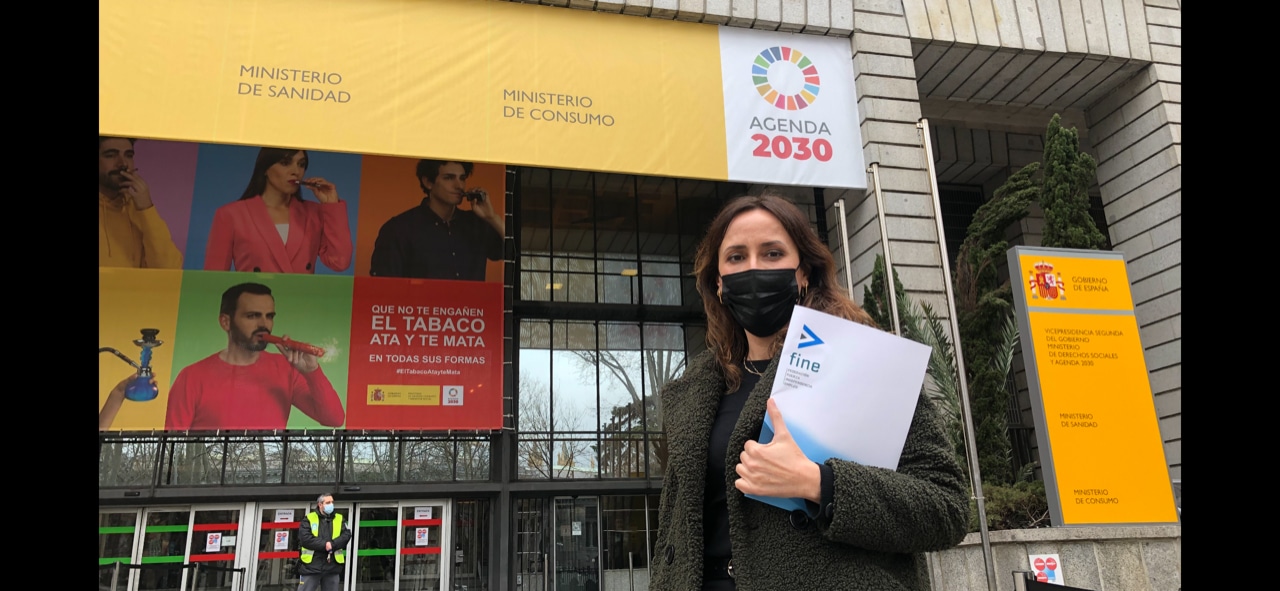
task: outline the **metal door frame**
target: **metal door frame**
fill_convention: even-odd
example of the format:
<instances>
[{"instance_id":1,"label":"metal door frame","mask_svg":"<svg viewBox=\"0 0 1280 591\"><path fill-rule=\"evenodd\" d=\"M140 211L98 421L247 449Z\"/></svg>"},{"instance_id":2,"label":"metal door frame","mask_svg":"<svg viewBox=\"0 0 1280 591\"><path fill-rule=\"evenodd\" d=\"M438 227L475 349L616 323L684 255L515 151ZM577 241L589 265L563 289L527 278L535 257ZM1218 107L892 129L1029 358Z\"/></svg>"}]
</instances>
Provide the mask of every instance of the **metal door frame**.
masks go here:
<instances>
[{"instance_id":1,"label":"metal door frame","mask_svg":"<svg viewBox=\"0 0 1280 591\"><path fill-rule=\"evenodd\" d=\"M362 508L381 509L391 508L396 509L397 523L399 519L399 510L397 501L380 501L356 503L352 511L351 527L353 534L352 540L349 546L352 559L348 564L348 571L349 576L345 577L344 591L350 591L354 586L354 573L357 573L360 559L358 553L360 538L360 520L359 513ZM399 549L402 528L397 524L395 545L397 549L395 573L393 580L393 591L398 590L399 570Z\"/></svg>"},{"instance_id":2,"label":"metal door frame","mask_svg":"<svg viewBox=\"0 0 1280 591\"><path fill-rule=\"evenodd\" d=\"M569 500L571 505L569 526L572 527L572 513L577 507L577 502L581 500L594 499L595 503L596 523L596 566L597 582L602 590L604 586L603 570L601 512L601 497L597 495L561 495L552 498L551 507L551 541L550 564L544 566L544 570L550 573L551 586L547 591L559 591L559 572L557 568L559 562L558 549L556 543L559 533L559 526L557 502L561 500Z\"/></svg>"},{"instance_id":3,"label":"metal door frame","mask_svg":"<svg viewBox=\"0 0 1280 591\"><path fill-rule=\"evenodd\" d=\"M194 534L194 515L196 511L238 510L240 514L237 523L234 568L242 567L242 549L245 545L246 519L249 509L254 503L219 503L145 506L132 509L99 508L99 514L110 513L127 513L135 510L139 516L135 528L133 553L130 558L130 564L141 564L145 542L147 519L151 513L176 513L185 511L187 515L187 527L182 564L190 564L191 546ZM140 583L137 571L130 569L124 588L127 591L137 591ZM246 589L245 577L249 572L247 568L245 575L233 572L232 589ZM188 570L184 569L182 575L179 588L185 590L195 583L190 579Z\"/></svg>"},{"instance_id":4,"label":"metal door frame","mask_svg":"<svg viewBox=\"0 0 1280 591\"><path fill-rule=\"evenodd\" d=\"M452 564L449 559L449 546L452 542L452 532L451 528L453 508L452 498L435 498L433 499L393 500L356 503L352 512L353 516L352 523L353 539L349 547L353 550L348 554L354 558L348 564L348 573L357 572L358 563L360 559L358 554L360 530L359 525L359 510L364 508L379 509L396 509L396 547L393 586L393 591L399 591L402 565L400 551L403 547L404 541L403 508L427 505L441 505L441 518L440 591L448 591L451 584ZM349 575L344 588L348 591L353 588L354 583Z\"/></svg>"},{"instance_id":5,"label":"metal door frame","mask_svg":"<svg viewBox=\"0 0 1280 591\"><path fill-rule=\"evenodd\" d=\"M427 505L441 505L440 545L441 551L439 560L440 568L440 591L451 591L452 557L452 533L451 526L453 519L453 506L452 499L446 498L431 498L425 499L398 500L397 521L403 521L402 511L404 507L411 507ZM400 591L400 585L401 569L399 548L403 543L402 539L405 526L400 525L397 529L398 550L396 564L395 591Z\"/></svg>"},{"instance_id":6,"label":"metal door frame","mask_svg":"<svg viewBox=\"0 0 1280 591\"><path fill-rule=\"evenodd\" d=\"M246 518L248 511L253 502L231 503L207 503L186 505L189 513L188 522L188 535L183 564L191 564L191 543L195 535L194 526L194 514L198 511L238 510L240 513L237 521L236 542L233 550L235 557L232 562L232 567L237 568L241 566L244 553L242 550L245 546L246 532L252 532L246 528ZM245 578L248 574L248 568L244 574L232 572L232 589L239 591L245 589ZM184 569L181 589L186 590L194 587L195 581L190 580L190 571ZM238 578L239 586L235 585Z\"/></svg>"},{"instance_id":7,"label":"metal door frame","mask_svg":"<svg viewBox=\"0 0 1280 591\"><path fill-rule=\"evenodd\" d=\"M124 514L133 513L135 517L133 540L128 558L130 564L139 564L140 556L145 529L144 514L144 507L132 507L109 508L99 507L99 515L108 514ZM123 589L130 591L136 589L134 569L124 569L125 577ZM117 581L118 588L121 581Z\"/></svg>"},{"instance_id":8,"label":"metal door frame","mask_svg":"<svg viewBox=\"0 0 1280 591\"><path fill-rule=\"evenodd\" d=\"M301 503L303 512L299 517L299 523L304 522L308 512L314 509L315 499L311 499L304 501L262 502L253 502L245 503L246 506L254 506L248 527L254 530L253 540L249 550L245 553L246 561L240 565L240 552L237 550L237 564L246 568L243 591L254 591L257 587L258 548L265 531L261 526L258 515L264 510L287 509L297 509ZM348 555L354 557L356 545L354 520L356 512L353 502L341 502L334 499L335 513L345 509L348 516L345 520L353 533L353 538L348 547ZM347 562L343 578L343 591L348 591L352 585L350 576L354 559Z\"/></svg>"}]
</instances>

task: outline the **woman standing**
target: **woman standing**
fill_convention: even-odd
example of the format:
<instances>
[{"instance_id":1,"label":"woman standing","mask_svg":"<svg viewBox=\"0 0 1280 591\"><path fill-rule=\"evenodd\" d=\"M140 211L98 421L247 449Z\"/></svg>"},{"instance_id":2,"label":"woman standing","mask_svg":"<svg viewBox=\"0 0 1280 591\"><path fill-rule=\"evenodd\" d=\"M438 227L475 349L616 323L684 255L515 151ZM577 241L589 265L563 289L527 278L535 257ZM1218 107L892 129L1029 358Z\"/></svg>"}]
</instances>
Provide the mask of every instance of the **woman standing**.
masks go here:
<instances>
[{"instance_id":1,"label":"woman standing","mask_svg":"<svg viewBox=\"0 0 1280 591\"><path fill-rule=\"evenodd\" d=\"M833 259L799 208L781 197L743 197L729 203L712 222L695 258L695 271L707 318L707 350L692 360L684 374L661 390L662 413L670 450L660 504L659 528L651 570L651 589L656 591L917 589L928 585L918 579L916 554L955 546L967 533L969 492L963 472L926 396L920 396L897 471L832 458L806 458L787 431L783 418L769 399L792 309L797 304L874 327L871 318L837 288ZM746 497L744 493L807 500L808 511L789 512ZM775 439L765 446L756 442L767 411L775 427Z\"/></svg>"},{"instance_id":2,"label":"woman standing","mask_svg":"<svg viewBox=\"0 0 1280 591\"><path fill-rule=\"evenodd\" d=\"M239 200L221 207L215 213L205 255L204 270L243 271L275 273L314 273L317 259L330 269L340 272L349 268L353 254L346 203L340 200L335 186L321 177L304 178L309 162L307 152L293 149L263 148L259 151L249 183ZM303 201L301 194L302 187L310 188L319 202Z\"/></svg>"}]
</instances>

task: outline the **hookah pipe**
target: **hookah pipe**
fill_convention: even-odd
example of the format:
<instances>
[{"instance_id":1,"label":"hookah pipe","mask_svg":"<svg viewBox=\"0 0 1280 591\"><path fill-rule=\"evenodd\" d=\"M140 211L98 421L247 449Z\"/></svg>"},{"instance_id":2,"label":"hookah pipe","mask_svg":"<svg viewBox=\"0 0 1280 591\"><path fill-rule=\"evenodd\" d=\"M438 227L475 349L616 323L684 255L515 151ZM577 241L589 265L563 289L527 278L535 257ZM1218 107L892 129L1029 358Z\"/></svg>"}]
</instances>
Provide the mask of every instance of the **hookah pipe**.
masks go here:
<instances>
[{"instance_id":1,"label":"hookah pipe","mask_svg":"<svg viewBox=\"0 0 1280 591\"><path fill-rule=\"evenodd\" d=\"M141 329L141 338L134 340L133 344L141 348L140 363L134 361L116 349L109 347L100 347L99 353L112 353L138 370L135 376L127 385L125 391L125 398L134 401L149 401L158 397L158 387L150 383L153 378L153 372L150 364L153 348L160 346L163 342L156 339L159 329Z\"/></svg>"},{"instance_id":2,"label":"hookah pipe","mask_svg":"<svg viewBox=\"0 0 1280 591\"><path fill-rule=\"evenodd\" d=\"M326 350L317 346L302 342L267 334L262 337L264 341L294 350L299 350L317 357L324 357Z\"/></svg>"}]
</instances>

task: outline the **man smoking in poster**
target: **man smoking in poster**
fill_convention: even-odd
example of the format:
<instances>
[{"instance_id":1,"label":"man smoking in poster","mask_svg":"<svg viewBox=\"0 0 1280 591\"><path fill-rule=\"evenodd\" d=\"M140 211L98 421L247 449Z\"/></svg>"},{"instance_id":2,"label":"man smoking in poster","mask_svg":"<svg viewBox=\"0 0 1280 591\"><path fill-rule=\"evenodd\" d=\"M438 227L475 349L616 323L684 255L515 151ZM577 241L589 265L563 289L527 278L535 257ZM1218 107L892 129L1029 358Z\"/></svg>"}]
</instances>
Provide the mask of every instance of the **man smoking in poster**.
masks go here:
<instances>
[{"instance_id":1,"label":"man smoking in poster","mask_svg":"<svg viewBox=\"0 0 1280 591\"><path fill-rule=\"evenodd\" d=\"M134 139L99 136L99 267L155 268L178 269L182 268L183 256L174 243L167 225L155 208L149 186L142 178L134 166Z\"/></svg>"},{"instance_id":2,"label":"man smoking in poster","mask_svg":"<svg viewBox=\"0 0 1280 591\"><path fill-rule=\"evenodd\" d=\"M286 429L291 408L295 407L321 424L330 427L341 427L346 417L340 398L321 369L315 356L303 351L277 345L278 354L265 351L269 343L263 338L271 333L276 315L274 297L269 287L256 283L243 283L229 288L222 296L219 321L228 338L227 348L185 368L178 374L169 395L165 429L177 431L231 429L272 430Z\"/></svg>"}]
</instances>

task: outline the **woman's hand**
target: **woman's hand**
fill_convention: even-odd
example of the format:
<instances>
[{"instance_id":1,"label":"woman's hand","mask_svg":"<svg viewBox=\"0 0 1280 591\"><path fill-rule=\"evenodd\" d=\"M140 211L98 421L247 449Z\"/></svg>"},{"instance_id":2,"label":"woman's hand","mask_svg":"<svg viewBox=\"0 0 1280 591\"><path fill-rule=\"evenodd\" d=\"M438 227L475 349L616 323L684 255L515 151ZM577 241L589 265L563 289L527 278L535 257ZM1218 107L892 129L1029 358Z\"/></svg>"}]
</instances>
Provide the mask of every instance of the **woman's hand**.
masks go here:
<instances>
[{"instance_id":1,"label":"woman's hand","mask_svg":"<svg viewBox=\"0 0 1280 591\"><path fill-rule=\"evenodd\" d=\"M319 177L304 179L302 182L303 185L310 188L317 198L322 203L335 203L339 201L339 197L336 189L336 185Z\"/></svg>"},{"instance_id":2,"label":"woman's hand","mask_svg":"<svg viewBox=\"0 0 1280 591\"><path fill-rule=\"evenodd\" d=\"M745 494L785 498L803 498L817 503L821 501L821 474L818 465L805 456L791 436L773 399L767 402L775 436L769 444L761 444L756 441L747 441L736 469L739 479L735 481L735 487Z\"/></svg>"}]
</instances>

